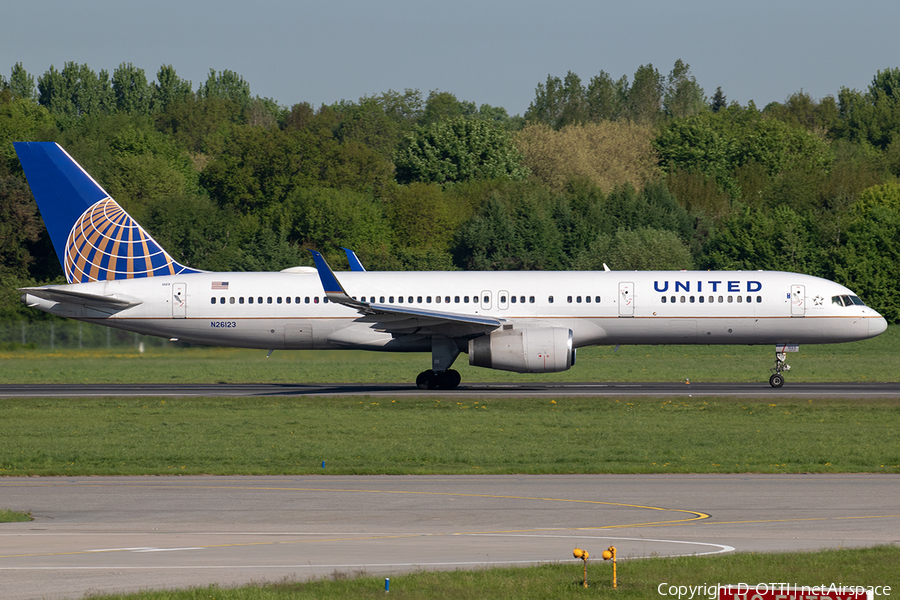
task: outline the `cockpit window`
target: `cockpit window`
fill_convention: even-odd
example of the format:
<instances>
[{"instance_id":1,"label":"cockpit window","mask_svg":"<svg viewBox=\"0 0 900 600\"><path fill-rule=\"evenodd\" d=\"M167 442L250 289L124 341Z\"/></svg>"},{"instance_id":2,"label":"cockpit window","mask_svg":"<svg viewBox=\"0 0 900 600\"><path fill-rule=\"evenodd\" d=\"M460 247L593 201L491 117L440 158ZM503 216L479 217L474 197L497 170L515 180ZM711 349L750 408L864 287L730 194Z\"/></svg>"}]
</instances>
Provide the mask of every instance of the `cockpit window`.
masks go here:
<instances>
[{"instance_id":1,"label":"cockpit window","mask_svg":"<svg viewBox=\"0 0 900 600\"><path fill-rule=\"evenodd\" d=\"M846 307L851 306L865 306L864 302L860 298L856 296L848 295L844 295L840 296L832 296L832 303L837 305Z\"/></svg>"}]
</instances>

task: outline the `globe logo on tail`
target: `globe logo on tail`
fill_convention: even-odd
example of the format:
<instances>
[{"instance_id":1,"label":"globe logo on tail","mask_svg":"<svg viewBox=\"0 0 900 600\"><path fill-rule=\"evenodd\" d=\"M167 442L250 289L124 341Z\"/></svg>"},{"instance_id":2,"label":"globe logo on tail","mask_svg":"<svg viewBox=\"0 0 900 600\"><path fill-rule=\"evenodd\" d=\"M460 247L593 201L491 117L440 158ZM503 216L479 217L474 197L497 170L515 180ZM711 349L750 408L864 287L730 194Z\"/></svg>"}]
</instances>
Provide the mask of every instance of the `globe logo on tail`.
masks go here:
<instances>
[{"instance_id":1,"label":"globe logo on tail","mask_svg":"<svg viewBox=\"0 0 900 600\"><path fill-rule=\"evenodd\" d=\"M170 275L195 271L184 267L173 260L146 231L111 198L106 198L93 205L76 221L67 239L65 255L65 272L68 283L79 283L118 279L126 279Z\"/></svg>"}]
</instances>

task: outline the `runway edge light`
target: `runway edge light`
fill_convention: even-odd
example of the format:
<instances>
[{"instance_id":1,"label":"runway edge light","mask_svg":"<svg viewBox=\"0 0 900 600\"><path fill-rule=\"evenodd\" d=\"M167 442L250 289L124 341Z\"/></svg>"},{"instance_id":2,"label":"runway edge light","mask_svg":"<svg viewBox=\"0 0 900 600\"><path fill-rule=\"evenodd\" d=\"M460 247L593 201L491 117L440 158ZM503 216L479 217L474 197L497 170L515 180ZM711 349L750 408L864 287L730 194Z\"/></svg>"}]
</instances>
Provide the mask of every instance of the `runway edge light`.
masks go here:
<instances>
[{"instance_id":1,"label":"runway edge light","mask_svg":"<svg viewBox=\"0 0 900 600\"><path fill-rule=\"evenodd\" d=\"M607 550L602 552L602 558L605 560L612 560L613 568L613 588L617 588L616 559L616 549L614 546L610 546Z\"/></svg>"},{"instance_id":2,"label":"runway edge light","mask_svg":"<svg viewBox=\"0 0 900 600\"><path fill-rule=\"evenodd\" d=\"M586 562L589 557L589 553L587 550L583 550L579 548L575 548L573 551L573 555L575 558L579 558L583 560L584 569L583 576L583 587L587 588L588 587L586 571Z\"/></svg>"}]
</instances>

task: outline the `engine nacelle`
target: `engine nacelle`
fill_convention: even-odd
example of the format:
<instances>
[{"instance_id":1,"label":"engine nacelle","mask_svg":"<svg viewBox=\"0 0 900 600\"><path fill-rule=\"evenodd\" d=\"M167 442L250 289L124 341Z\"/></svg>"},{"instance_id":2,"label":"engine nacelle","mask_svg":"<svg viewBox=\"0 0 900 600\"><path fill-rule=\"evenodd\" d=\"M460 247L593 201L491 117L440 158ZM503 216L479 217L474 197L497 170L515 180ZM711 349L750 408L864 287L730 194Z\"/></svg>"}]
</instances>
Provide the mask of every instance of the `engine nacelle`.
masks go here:
<instances>
[{"instance_id":1,"label":"engine nacelle","mask_svg":"<svg viewBox=\"0 0 900 600\"><path fill-rule=\"evenodd\" d=\"M472 339L468 342L469 365L523 373L542 373L563 371L569 369L575 362L575 350L573 346L573 337L571 329L556 327L527 327L495 331L488 335Z\"/></svg>"}]
</instances>

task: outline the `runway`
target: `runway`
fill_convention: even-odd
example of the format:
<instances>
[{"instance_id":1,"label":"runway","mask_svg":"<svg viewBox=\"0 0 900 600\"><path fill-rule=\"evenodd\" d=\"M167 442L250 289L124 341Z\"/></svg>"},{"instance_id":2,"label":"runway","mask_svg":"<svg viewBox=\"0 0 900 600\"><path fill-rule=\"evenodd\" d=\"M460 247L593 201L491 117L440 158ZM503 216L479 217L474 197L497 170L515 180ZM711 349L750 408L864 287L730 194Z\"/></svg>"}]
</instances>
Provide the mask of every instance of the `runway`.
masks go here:
<instances>
[{"instance_id":1,"label":"runway","mask_svg":"<svg viewBox=\"0 0 900 600\"><path fill-rule=\"evenodd\" d=\"M701 383L697 382L657 383L586 383L464 383L454 390L420 390L412 384L356 384L350 383L328 384L0 384L0 398L54 397L155 396L187 397L192 396L226 397L230 396L259 397L276 396L287 397L318 396L413 396L475 398L626 396L721 396L771 398L900 398L900 382L803 383L787 382L783 388L774 389L765 382L747 383Z\"/></svg>"},{"instance_id":2,"label":"runway","mask_svg":"<svg viewBox=\"0 0 900 600\"><path fill-rule=\"evenodd\" d=\"M899 475L676 475L466 476L102 477L0 478L0 505L33 511L34 522L0 525L0 588L6 600L79 598L86 592L122 592L140 589L239 584L362 572L383 576L425 569L466 569L496 565L525 565L557 561L574 563L572 548L582 547L595 556L612 544L618 549L620 579L627 578L627 560L646 556L851 547L900 542Z\"/></svg>"}]
</instances>

